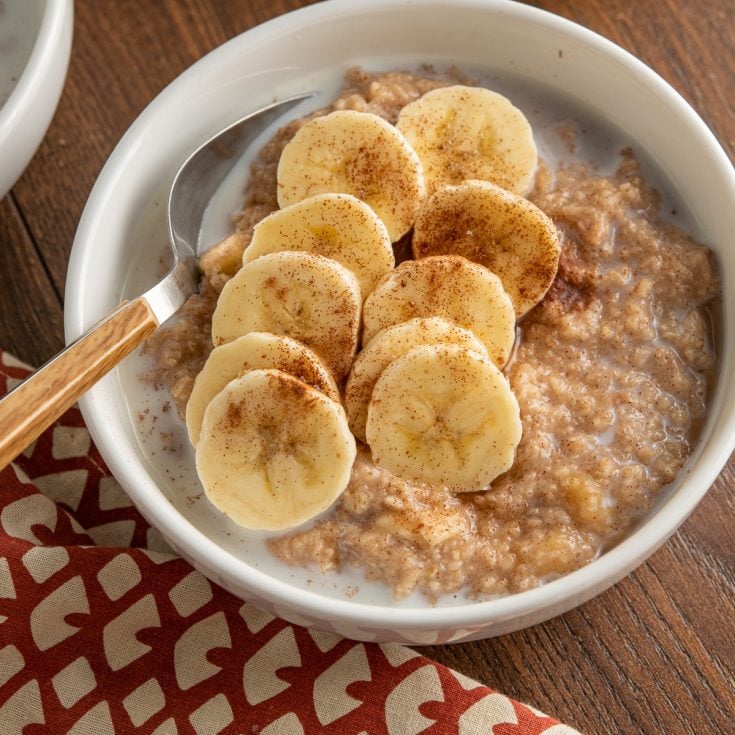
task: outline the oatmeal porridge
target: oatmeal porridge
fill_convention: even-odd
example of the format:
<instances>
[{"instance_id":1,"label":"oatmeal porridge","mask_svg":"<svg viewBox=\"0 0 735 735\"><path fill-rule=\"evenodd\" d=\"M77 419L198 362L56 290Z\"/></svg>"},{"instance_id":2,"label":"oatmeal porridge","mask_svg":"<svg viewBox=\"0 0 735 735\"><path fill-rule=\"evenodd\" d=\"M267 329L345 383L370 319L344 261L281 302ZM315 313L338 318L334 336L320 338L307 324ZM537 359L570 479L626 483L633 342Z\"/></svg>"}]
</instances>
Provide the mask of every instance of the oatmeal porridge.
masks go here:
<instances>
[{"instance_id":1,"label":"oatmeal porridge","mask_svg":"<svg viewBox=\"0 0 735 735\"><path fill-rule=\"evenodd\" d=\"M718 307L719 285L712 253L660 217L659 195L646 184L632 151L623 151L616 172L606 176L584 163L540 164L530 199L554 221L562 247L558 273L545 298L517 324L515 349L504 371L520 405L523 433L512 468L482 492L460 493L402 480L375 466L368 448L360 444L348 486L332 509L310 526L270 538L270 551L287 564L317 568L326 573L355 565L370 579L385 582L399 599L419 590L430 599L462 591L478 598L526 590L585 565L625 536L685 464L705 414L708 388L716 365L713 321ZM156 381L170 393L181 415L211 347L211 319L220 291L239 268L254 225L277 208L276 170L282 148L310 117L287 124L263 149L252 169L235 235L202 256L200 292L186 303L176 321L152 336L145 349L156 358ZM394 73L375 75L357 70L349 71L343 92L330 108L373 112L394 123L404 105L448 81L425 75ZM407 237L396 245L397 261L406 258L411 244Z\"/></svg>"}]
</instances>

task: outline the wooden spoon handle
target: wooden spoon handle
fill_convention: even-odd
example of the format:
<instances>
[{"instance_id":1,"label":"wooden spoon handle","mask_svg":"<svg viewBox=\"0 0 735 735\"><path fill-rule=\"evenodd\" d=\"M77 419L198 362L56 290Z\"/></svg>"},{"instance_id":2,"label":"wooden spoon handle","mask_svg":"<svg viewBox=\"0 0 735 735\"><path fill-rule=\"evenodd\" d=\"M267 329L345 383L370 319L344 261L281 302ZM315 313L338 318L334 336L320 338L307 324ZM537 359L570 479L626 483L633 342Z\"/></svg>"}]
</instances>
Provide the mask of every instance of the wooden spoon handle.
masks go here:
<instances>
[{"instance_id":1,"label":"wooden spoon handle","mask_svg":"<svg viewBox=\"0 0 735 735\"><path fill-rule=\"evenodd\" d=\"M146 301L141 297L132 302L123 304L19 385L0 401L0 470L9 463L72 405L96 382L116 365L158 327L158 322Z\"/></svg>"}]
</instances>

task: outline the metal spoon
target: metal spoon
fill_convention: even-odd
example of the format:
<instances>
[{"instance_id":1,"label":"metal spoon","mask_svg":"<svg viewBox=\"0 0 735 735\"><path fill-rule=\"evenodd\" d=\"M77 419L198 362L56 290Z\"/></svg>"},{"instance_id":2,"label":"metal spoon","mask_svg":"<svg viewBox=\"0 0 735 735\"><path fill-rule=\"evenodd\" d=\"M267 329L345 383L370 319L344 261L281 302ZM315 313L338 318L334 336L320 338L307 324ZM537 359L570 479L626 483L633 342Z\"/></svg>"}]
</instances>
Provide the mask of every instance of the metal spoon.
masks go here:
<instances>
[{"instance_id":1,"label":"metal spoon","mask_svg":"<svg viewBox=\"0 0 735 735\"><path fill-rule=\"evenodd\" d=\"M139 345L161 324L171 317L197 289L196 246L205 210L214 192L254 139L281 115L312 94L307 94L283 100L251 113L204 143L182 164L173 181L168 198L168 228L173 257L173 267L158 284L134 300L121 303L118 307L0 400L0 470L8 464L95 383Z\"/></svg>"}]
</instances>

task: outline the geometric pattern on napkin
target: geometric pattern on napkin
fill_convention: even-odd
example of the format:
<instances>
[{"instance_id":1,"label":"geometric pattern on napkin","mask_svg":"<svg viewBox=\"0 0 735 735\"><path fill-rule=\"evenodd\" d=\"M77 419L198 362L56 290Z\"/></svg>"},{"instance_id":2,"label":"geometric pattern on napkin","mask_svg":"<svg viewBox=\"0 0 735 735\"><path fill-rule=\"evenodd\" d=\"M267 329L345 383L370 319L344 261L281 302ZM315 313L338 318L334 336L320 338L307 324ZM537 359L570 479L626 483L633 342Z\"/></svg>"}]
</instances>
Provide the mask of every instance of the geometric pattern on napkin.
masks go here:
<instances>
[{"instance_id":1,"label":"geometric pattern on napkin","mask_svg":"<svg viewBox=\"0 0 735 735\"><path fill-rule=\"evenodd\" d=\"M361 643L291 625L217 587L168 549L158 533L149 527L106 468L84 426L80 413L73 407L0 475L0 734L5 735L144 733L150 735L227 735L231 734L290 735L318 733L402 735L435 734L574 735L574 729L399 645ZM24 378L30 369L0 351L0 396Z\"/></svg>"}]
</instances>

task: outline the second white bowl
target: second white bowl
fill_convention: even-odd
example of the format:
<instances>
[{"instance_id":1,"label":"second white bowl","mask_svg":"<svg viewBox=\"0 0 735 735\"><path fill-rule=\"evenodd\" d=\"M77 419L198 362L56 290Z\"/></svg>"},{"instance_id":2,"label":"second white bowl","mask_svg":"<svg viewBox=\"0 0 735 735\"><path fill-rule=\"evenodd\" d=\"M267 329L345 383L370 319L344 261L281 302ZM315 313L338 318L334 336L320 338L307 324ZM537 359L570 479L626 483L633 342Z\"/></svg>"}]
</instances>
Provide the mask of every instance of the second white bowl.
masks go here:
<instances>
[{"instance_id":1,"label":"second white bowl","mask_svg":"<svg viewBox=\"0 0 735 735\"><path fill-rule=\"evenodd\" d=\"M13 85L9 96L0 106L0 198L12 187L28 164L44 137L58 103L65 79L70 56L73 25L73 0L5 0L6 26L2 29L12 41L9 48L19 55L18 61L22 62L27 46L32 48L16 83L12 78L2 81ZM9 69L14 59L0 58L0 63L6 64L4 71Z\"/></svg>"}]
</instances>

